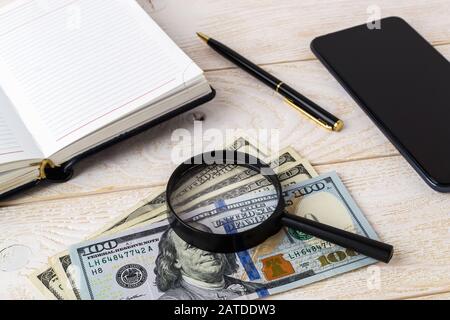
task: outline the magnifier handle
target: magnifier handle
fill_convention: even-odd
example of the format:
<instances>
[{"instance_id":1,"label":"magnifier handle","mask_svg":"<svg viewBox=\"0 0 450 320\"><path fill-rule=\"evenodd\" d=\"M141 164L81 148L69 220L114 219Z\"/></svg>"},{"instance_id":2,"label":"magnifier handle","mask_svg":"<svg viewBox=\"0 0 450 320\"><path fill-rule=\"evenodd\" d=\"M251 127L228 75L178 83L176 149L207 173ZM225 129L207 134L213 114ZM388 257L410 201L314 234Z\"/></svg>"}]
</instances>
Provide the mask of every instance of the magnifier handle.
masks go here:
<instances>
[{"instance_id":1,"label":"magnifier handle","mask_svg":"<svg viewBox=\"0 0 450 320\"><path fill-rule=\"evenodd\" d=\"M394 249L392 245L381 242L349 232L334 227L301 217L286 213L285 212L281 223L286 226L305 233L346 248L352 249L362 254L383 262L388 263L392 258Z\"/></svg>"}]
</instances>

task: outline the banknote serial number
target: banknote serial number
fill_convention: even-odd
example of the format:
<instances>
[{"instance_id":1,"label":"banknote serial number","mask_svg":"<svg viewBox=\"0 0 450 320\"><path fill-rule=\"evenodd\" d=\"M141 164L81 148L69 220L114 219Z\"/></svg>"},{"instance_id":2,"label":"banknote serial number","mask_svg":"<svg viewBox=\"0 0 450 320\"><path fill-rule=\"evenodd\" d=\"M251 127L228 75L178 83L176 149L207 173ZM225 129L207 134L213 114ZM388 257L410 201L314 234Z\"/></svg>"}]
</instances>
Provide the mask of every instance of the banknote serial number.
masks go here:
<instances>
[{"instance_id":1,"label":"banknote serial number","mask_svg":"<svg viewBox=\"0 0 450 320\"><path fill-rule=\"evenodd\" d=\"M192 315L199 316L204 318L211 314L226 316L237 315L276 315L276 305L262 305L230 304L224 305L219 303L216 307L198 306L189 306L182 304L180 306L176 306L174 310L174 315L179 316Z\"/></svg>"},{"instance_id":2,"label":"banknote serial number","mask_svg":"<svg viewBox=\"0 0 450 320\"><path fill-rule=\"evenodd\" d=\"M148 252L153 251L152 247L150 246L147 248L144 247L132 249L121 251L123 252L111 254L102 258L98 258L89 260L88 264L90 268L94 268L110 263L125 259L136 256L144 255Z\"/></svg>"},{"instance_id":3,"label":"banknote serial number","mask_svg":"<svg viewBox=\"0 0 450 320\"><path fill-rule=\"evenodd\" d=\"M329 242L322 242L322 243L314 245L304 248L292 251L288 253L289 258L293 260L305 255L314 254L322 251L329 248L333 247L334 245Z\"/></svg>"}]
</instances>

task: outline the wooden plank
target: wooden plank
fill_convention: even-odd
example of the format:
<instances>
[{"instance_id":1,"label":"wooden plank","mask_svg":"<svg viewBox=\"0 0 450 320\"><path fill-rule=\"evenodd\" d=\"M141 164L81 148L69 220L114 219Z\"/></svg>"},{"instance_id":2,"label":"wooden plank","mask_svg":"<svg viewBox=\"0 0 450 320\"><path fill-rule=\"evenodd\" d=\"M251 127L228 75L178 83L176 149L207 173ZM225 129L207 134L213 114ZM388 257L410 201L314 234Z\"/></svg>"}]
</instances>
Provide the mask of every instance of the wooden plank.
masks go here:
<instances>
[{"instance_id":1,"label":"wooden plank","mask_svg":"<svg viewBox=\"0 0 450 320\"><path fill-rule=\"evenodd\" d=\"M6 272L0 269L0 299L43 299L31 284L27 276L37 269L45 265L49 257L63 250L71 244L76 243L95 231L141 199L147 194L151 192L151 188L125 192L111 193L103 195L89 196L64 200L35 203L21 206L14 206L0 209L0 259L15 260L6 252L6 257L4 257L2 250L18 245L28 248L31 253L28 257L29 263L18 270L13 270ZM18 262L25 257L17 257Z\"/></svg>"},{"instance_id":2,"label":"wooden plank","mask_svg":"<svg viewBox=\"0 0 450 320\"><path fill-rule=\"evenodd\" d=\"M218 39L259 64L263 64L310 59L314 58L309 47L312 39L318 36L367 22L370 15L367 11L374 4L378 6L381 12L381 17L400 16L407 21L429 41L434 44L449 43L450 39L450 6L448 0L426 0L412 1L404 0L390 1L386 0L373 2L369 0L329 0L325 1L305 0L249 0L245 1L213 0L208 1L196 0L187 1L167 0L139 0L154 19L172 38L182 48L205 70L231 67L229 63L214 53L196 38L195 32L200 31Z\"/></svg>"},{"instance_id":3,"label":"wooden plank","mask_svg":"<svg viewBox=\"0 0 450 320\"><path fill-rule=\"evenodd\" d=\"M437 193L425 186L418 176L412 172L407 163L400 157L395 157L357 161L316 167L320 173L336 170L382 240L394 245L396 253L391 263L387 265L381 263L299 289L275 296L274 299L330 299L387 298L391 299L432 294L436 292L450 291L450 249L448 235L450 224L450 195ZM2 286L0 298L32 298L36 296L25 275L42 266L51 255L80 240L143 196L149 190L141 189L53 201L40 202L14 206L0 209L0 251L5 247L12 244L19 244L31 248L32 252L29 263L20 270L12 272L0 272L0 282Z\"/></svg>"},{"instance_id":4,"label":"wooden plank","mask_svg":"<svg viewBox=\"0 0 450 320\"><path fill-rule=\"evenodd\" d=\"M291 110L287 111L272 92L237 70L206 73L218 91L218 99L198 109L206 115L205 128L279 128L284 145L291 144L319 166L321 173L336 168L383 240L394 244L398 253L391 264L367 268L281 295L274 298L407 298L443 296L447 299L450 283L448 232L449 228L449 196L435 193L424 184L381 134L373 126L317 61L279 64L267 68L343 118L347 124L346 130L338 135L329 134L302 120ZM186 127L192 130L191 114L186 114L87 160L77 167L79 174L71 182L46 188L41 187L16 199L16 203L41 200L47 201L0 208L0 251L14 244L21 244L31 249L30 262L20 270L8 272L0 271L0 298L27 298L38 297L24 276L45 262L48 257L73 242L78 241L150 190L148 186L163 183L175 166L168 162L170 150L170 136L174 128ZM305 1L271 0L235 1L198 1L152 0L146 7L154 18L201 67L210 70L231 67L226 61L220 58L195 37L195 31L200 30L216 37L262 65L313 59L308 47L312 37L367 21L367 1ZM378 1L383 16L398 15L403 17L449 58L450 54L450 32L448 16L450 7L448 1ZM55 202L51 198L68 198ZM0 0L0 5L10 1ZM354 161L366 158L373 160Z\"/></svg>"},{"instance_id":5,"label":"wooden plank","mask_svg":"<svg viewBox=\"0 0 450 320\"><path fill-rule=\"evenodd\" d=\"M395 150L369 121L318 62L301 62L268 67L269 70L297 87L306 94L345 120L347 127L343 132L337 135L320 130L288 108L271 91L238 70L208 73L211 83L218 91L218 99L197 110L206 114L205 129L217 128L223 130L230 128L280 128L280 137L283 146L292 144L314 163L325 163L397 154ZM136 138L126 142L82 163L76 169L80 174L68 183L36 189L18 197L17 201L21 202L44 198L48 199L79 195L81 193L100 193L152 185L163 184L175 165L168 164L170 151L167 147L170 143L171 132L176 128L181 127L192 129L191 112L154 129ZM169 10L174 3L152 1L156 20L157 16L166 17L177 25L176 17L169 18L176 10ZM242 11L241 2L234 2L234 10ZM440 49L449 57L450 45ZM201 6L205 8L217 2L202 2ZM221 3L217 8L226 8L226 4ZM249 10L256 6L249 5L244 9ZM274 52L281 52L281 48L275 47ZM280 8L286 8L287 4L281 3ZM271 8L267 2L262 8ZM197 42L197 46L202 48L203 43ZM190 4L189 8L195 8L196 4ZM213 12L216 7L212 7L207 10ZM295 4L300 8L303 2ZM398 9L403 5L397 3Z\"/></svg>"},{"instance_id":6,"label":"wooden plank","mask_svg":"<svg viewBox=\"0 0 450 320\"><path fill-rule=\"evenodd\" d=\"M424 296L414 297L407 299L410 300L450 300L450 292L442 292L444 293L440 293Z\"/></svg>"},{"instance_id":7,"label":"wooden plank","mask_svg":"<svg viewBox=\"0 0 450 320\"><path fill-rule=\"evenodd\" d=\"M382 240L395 246L395 254L390 264L381 263L340 276L274 297L276 299L392 299L412 296L420 296L450 290L450 249L448 235L450 224L450 195L437 193L422 184L419 177L411 172L406 162L400 156L387 159L377 159L333 165L319 166L319 172L336 170Z\"/></svg>"},{"instance_id":8,"label":"wooden plank","mask_svg":"<svg viewBox=\"0 0 450 320\"><path fill-rule=\"evenodd\" d=\"M192 0L188 1L166 0L137 0L153 18L169 35L187 53L205 70L230 67L232 65L207 48L194 34L201 31L217 38L258 63L263 64L310 59L314 58L309 47L311 39L324 34L367 22L372 14L367 11L375 4L380 8L381 17L402 16L429 41L435 45L450 43L450 6L447 0L418 0L414 1L402 0L393 1L381 0L375 2L368 0L325 0L321 1L309 0L248 0L244 1L214 0ZM0 0L0 6L9 3L15 0Z\"/></svg>"},{"instance_id":9,"label":"wooden plank","mask_svg":"<svg viewBox=\"0 0 450 320\"><path fill-rule=\"evenodd\" d=\"M397 155L397 151L318 61L305 61L269 66L269 70L297 87L308 96L345 121L346 126L341 133L332 133L317 126L281 101L278 95L240 70L226 70L207 73L208 78L217 91L217 96L215 100L194 110L169 121L140 135L108 149L79 163L75 168L77 175L67 183L36 188L10 200L16 203L42 199L67 197L87 193L101 193L119 190L164 184L175 167L170 156L175 143L171 141L172 132L178 128L185 128L193 135L193 112L203 113L206 119L203 123L203 132L217 129L224 135L228 129L242 128L250 134L257 129L278 130L280 141L280 147L293 146L305 157L315 164L321 164ZM438 47L446 57L450 57L450 45Z\"/></svg>"}]
</instances>

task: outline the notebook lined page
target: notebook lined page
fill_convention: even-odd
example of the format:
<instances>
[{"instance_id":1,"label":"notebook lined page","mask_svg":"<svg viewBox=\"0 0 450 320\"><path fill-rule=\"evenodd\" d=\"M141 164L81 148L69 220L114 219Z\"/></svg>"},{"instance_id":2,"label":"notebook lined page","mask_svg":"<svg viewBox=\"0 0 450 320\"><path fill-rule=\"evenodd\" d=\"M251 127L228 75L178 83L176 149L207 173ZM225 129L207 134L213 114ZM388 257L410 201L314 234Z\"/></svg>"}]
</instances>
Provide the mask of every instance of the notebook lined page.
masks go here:
<instances>
[{"instance_id":1,"label":"notebook lined page","mask_svg":"<svg viewBox=\"0 0 450 320\"><path fill-rule=\"evenodd\" d=\"M182 89L185 83L202 74L200 69L190 70L189 79L185 79L184 71L192 64L191 60L181 51L172 42L133 0L24 0L0 12L0 73L1 84L17 107L27 126L40 143L46 154L50 154L102 127L152 102Z\"/></svg>"}]
</instances>

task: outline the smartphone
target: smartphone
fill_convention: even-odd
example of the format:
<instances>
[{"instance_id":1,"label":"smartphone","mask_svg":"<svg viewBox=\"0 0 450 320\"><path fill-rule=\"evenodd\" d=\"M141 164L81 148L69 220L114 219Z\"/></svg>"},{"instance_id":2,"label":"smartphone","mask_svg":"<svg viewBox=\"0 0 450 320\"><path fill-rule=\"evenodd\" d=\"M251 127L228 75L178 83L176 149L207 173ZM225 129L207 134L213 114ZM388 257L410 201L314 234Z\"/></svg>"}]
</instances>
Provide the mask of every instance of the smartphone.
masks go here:
<instances>
[{"instance_id":1,"label":"smartphone","mask_svg":"<svg viewBox=\"0 0 450 320\"><path fill-rule=\"evenodd\" d=\"M315 38L311 44L311 49L317 57L332 74L427 183L434 189L441 192L450 192L450 62L441 54L404 20L398 17L389 17L370 24L365 24Z\"/></svg>"}]
</instances>

